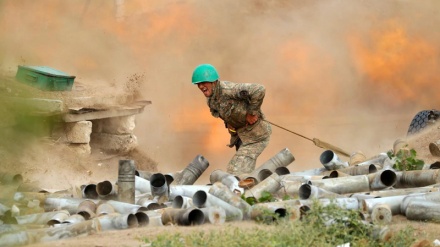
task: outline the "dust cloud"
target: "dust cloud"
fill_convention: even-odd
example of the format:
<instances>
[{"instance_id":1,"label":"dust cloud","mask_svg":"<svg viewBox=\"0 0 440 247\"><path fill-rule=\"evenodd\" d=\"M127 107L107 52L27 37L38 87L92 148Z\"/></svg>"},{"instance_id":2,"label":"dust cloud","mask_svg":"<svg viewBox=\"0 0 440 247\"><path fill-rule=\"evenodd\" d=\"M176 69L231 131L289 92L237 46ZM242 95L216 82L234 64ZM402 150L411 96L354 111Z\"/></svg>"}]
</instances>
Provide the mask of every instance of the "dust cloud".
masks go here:
<instances>
[{"instance_id":1,"label":"dust cloud","mask_svg":"<svg viewBox=\"0 0 440 247\"><path fill-rule=\"evenodd\" d=\"M420 110L436 108L440 102L436 95L440 87L438 74L440 33L436 31L440 21L436 11L440 6L438 1L290 1L253 1L154 0L110 1L2 0L0 4L0 26L2 33L0 44L0 68L13 73L18 64L51 66L77 76L77 81L87 85L100 85L110 94L120 92L133 74L144 74L138 95L153 102L137 119L136 133L141 149L158 161L160 172L172 172L183 169L198 153L204 155L211 163L203 178L204 183L213 169L224 169L235 151L226 147L229 139L222 122L211 117L204 97L190 81L192 71L199 63L210 63L217 67L222 80L262 83L267 89L263 110L270 121L308 137L323 140L350 152L361 151L370 156L389 150L396 139L405 136L411 118ZM324 150L307 140L273 126L271 142L257 162L257 166L287 146L297 159L289 168L294 171L320 167L319 156Z\"/></svg>"}]
</instances>

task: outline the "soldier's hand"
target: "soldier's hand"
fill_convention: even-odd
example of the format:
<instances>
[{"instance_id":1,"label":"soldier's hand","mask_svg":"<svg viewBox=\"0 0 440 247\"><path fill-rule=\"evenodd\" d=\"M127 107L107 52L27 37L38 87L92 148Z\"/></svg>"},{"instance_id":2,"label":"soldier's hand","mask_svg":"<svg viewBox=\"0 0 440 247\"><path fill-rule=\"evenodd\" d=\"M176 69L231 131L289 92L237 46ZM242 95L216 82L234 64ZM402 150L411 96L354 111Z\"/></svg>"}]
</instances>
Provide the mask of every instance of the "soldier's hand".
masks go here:
<instances>
[{"instance_id":1,"label":"soldier's hand","mask_svg":"<svg viewBox=\"0 0 440 247\"><path fill-rule=\"evenodd\" d=\"M258 121L258 115L253 115L247 114L246 117L246 122L251 125L252 125Z\"/></svg>"}]
</instances>

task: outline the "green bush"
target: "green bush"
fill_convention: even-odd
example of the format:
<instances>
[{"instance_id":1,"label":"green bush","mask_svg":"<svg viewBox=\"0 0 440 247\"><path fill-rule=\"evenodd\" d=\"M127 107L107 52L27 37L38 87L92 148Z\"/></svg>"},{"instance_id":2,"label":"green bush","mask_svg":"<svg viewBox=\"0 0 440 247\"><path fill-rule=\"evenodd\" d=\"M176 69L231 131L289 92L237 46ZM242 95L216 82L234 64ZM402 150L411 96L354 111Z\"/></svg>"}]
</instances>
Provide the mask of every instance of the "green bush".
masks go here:
<instances>
[{"instance_id":1,"label":"green bush","mask_svg":"<svg viewBox=\"0 0 440 247\"><path fill-rule=\"evenodd\" d=\"M416 170L420 170L422 169L424 165L424 161L416 158L417 152L413 149L408 150L402 149L401 149L395 154L391 151L387 152L388 157L393 160L395 162L393 166L394 170L405 171Z\"/></svg>"}]
</instances>

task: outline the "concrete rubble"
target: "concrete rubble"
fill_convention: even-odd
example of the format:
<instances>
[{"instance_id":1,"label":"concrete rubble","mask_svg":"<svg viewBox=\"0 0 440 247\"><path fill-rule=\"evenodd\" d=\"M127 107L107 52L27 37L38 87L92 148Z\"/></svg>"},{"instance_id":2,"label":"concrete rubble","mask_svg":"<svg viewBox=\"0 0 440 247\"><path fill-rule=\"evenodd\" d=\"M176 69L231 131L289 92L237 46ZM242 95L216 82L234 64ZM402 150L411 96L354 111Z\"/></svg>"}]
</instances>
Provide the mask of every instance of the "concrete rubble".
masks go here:
<instances>
[{"instance_id":1,"label":"concrete rubble","mask_svg":"<svg viewBox=\"0 0 440 247\"><path fill-rule=\"evenodd\" d=\"M166 174L137 170L134 160L119 160L118 181L105 180L95 184L80 185L78 191L44 191L24 185L20 174L0 174L2 195L0 199L0 246L15 246L91 234L102 231L143 227L165 227L170 224L186 226L205 224L221 224L225 222L236 221L257 220L268 216L267 212L275 213L281 217L287 217L291 220L298 220L311 209L316 201L324 205L334 204L345 210L359 210L362 214L365 222L385 228L391 221L393 216L398 214L406 216L408 220L419 220L436 221L440 220L440 196L439 185L440 179L438 167L424 166L424 170L408 171L397 171L392 168L393 162L385 152L368 159L361 153L355 153L350 161L343 161L332 150L325 150L320 157L321 168L297 172L290 172L288 167L295 159L289 149L285 148L258 167L250 174L235 176L220 170L213 171L210 176L210 184L202 185L195 182L210 164L202 155L197 155L184 170ZM258 202L267 191L278 200L268 202ZM80 121L73 124L71 128L91 128L87 121ZM80 136L71 136L72 142L86 142L89 140ZM250 198L257 203L252 206L246 201ZM396 142L394 149L401 148L400 143ZM128 132L123 130L117 134Z\"/></svg>"}]
</instances>

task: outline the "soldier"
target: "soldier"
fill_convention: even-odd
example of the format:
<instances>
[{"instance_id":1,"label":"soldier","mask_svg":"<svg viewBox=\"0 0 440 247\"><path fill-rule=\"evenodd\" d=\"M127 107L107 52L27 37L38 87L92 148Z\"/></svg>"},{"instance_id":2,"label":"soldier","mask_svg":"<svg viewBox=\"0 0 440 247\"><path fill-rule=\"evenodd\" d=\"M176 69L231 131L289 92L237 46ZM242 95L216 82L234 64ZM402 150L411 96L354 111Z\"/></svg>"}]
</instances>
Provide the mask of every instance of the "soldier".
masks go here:
<instances>
[{"instance_id":1,"label":"soldier","mask_svg":"<svg viewBox=\"0 0 440 247\"><path fill-rule=\"evenodd\" d=\"M229 147L236 147L236 153L227 165L227 172L236 175L252 172L255 168L257 158L267 146L269 143L271 132L271 126L268 122L264 121L264 115L261 110L261 106L265 95L265 87L259 84L243 83L236 83L225 81L220 81L217 70L211 64L201 64L195 68L192 77L192 83L197 85L207 99L207 103L213 116L222 119L231 136Z\"/></svg>"}]
</instances>

